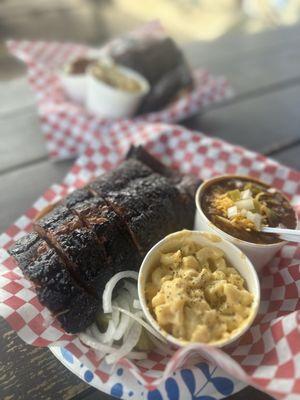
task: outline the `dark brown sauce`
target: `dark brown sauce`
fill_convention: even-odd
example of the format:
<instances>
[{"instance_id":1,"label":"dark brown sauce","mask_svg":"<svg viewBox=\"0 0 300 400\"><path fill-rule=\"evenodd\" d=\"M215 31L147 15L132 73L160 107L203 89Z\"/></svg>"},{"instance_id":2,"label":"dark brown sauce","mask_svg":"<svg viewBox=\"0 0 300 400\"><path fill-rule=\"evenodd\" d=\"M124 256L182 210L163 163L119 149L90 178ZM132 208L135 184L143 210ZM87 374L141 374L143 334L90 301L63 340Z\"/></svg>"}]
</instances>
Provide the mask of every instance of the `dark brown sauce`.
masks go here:
<instances>
[{"instance_id":1,"label":"dark brown sauce","mask_svg":"<svg viewBox=\"0 0 300 400\"><path fill-rule=\"evenodd\" d=\"M83 58L79 58L70 63L66 68L67 73L70 74L77 75L84 74L86 71L87 67L91 65L91 64L97 60L88 58L81 57Z\"/></svg>"},{"instance_id":2,"label":"dark brown sauce","mask_svg":"<svg viewBox=\"0 0 300 400\"><path fill-rule=\"evenodd\" d=\"M231 190L237 189L242 190L247 183L251 183L261 191L267 193L264 199L268 207L273 211L271 219L268 219L268 226L273 227L280 225L285 228L296 229L296 221L295 212L290 204L280 192L276 191L270 195L267 189L271 189L268 185L259 183L254 180L243 178L228 178L216 182L207 187L201 198L201 207L204 213L210 221L220 229L232 236L245 241L260 244L268 244L277 243L281 241L276 234L267 234L253 230L248 231L248 230L231 226L219 220L216 215L222 216L221 212L213 206L213 199L216 194L223 194Z\"/></svg>"}]
</instances>

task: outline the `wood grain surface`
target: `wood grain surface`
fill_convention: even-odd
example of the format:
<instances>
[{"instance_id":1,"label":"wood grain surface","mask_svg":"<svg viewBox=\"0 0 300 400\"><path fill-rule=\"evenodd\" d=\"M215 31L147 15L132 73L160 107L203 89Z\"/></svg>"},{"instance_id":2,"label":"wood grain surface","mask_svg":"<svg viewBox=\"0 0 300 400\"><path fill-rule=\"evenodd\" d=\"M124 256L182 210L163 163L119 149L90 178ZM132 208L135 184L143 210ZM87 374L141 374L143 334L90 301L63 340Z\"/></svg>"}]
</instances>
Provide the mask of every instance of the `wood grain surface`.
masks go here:
<instances>
[{"instance_id":1,"label":"wood grain surface","mask_svg":"<svg viewBox=\"0 0 300 400\"><path fill-rule=\"evenodd\" d=\"M300 115L299 108L300 86L300 49L299 45L300 27L295 27L252 36L228 36L212 43L191 43L184 47L189 60L193 65L203 66L216 73L222 73L228 77L236 92L236 97L220 105L211 107L189 121L185 121L186 125L203 131L229 141L269 155L292 167L300 169ZM50 185L61 180L72 164L68 161L54 164L48 160L36 112L34 99L24 78L12 82L0 84L0 98L5 100L0 107L0 217L0 231L4 230ZM34 348L23 343L2 319L0 325L0 400L38 400L67 399L104 400L110 397L90 387L63 367L47 349ZM249 387L227 400L266 400L270 397Z\"/></svg>"},{"instance_id":2,"label":"wood grain surface","mask_svg":"<svg viewBox=\"0 0 300 400\"><path fill-rule=\"evenodd\" d=\"M266 154L270 152L275 144L280 147L288 143L292 143L300 139L299 131L300 121L299 105L300 91L300 85L298 86L285 88L279 91L264 94L258 97L250 97L238 102L234 102L206 112L200 117L199 126L200 130L219 137L230 142L240 144L250 149Z\"/></svg>"},{"instance_id":3,"label":"wood grain surface","mask_svg":"<svg viewBox=\"0 0 300 400\"><path fill-rule=\"evenodd\" d=\"M85 389L86 385L74 375L66 371L65 367L56 360L48 350L26 345L9 327L1 318L0 323L0 329L1 333L0 340L1 351L0 366L0 388L1 400L19 400L30 399L34 400L63 399L71 399L77 394ZM67 375L68 383L66 386L66 376Z\"/></svg>"}]
</instances>

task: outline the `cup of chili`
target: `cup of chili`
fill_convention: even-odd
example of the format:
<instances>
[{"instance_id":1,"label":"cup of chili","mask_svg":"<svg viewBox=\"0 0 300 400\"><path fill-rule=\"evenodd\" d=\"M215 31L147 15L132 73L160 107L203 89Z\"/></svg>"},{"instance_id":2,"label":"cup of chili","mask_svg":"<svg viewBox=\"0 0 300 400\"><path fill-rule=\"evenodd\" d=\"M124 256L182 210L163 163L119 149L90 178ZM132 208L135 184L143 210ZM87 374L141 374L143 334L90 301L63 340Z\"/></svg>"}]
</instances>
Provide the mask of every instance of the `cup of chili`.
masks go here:
<instances>
[{"instance_id":1,"label":"cup of chili","mask_svg":"<svg viewBox=\"0 0 300 400\"><path fill-rule=\"evenodd\" d=\"M288 199L281 191L255 178L239 175L223 175L204 181L197 190L195 198L197 211L196 210L195 229L200 230L206 230L218 234L240 248L250 259L258 271L273 258L285 243L277 235L261 232L261 228L265 226L294 229L298 226L296 213Z\"/></svg>"}]
</instances>

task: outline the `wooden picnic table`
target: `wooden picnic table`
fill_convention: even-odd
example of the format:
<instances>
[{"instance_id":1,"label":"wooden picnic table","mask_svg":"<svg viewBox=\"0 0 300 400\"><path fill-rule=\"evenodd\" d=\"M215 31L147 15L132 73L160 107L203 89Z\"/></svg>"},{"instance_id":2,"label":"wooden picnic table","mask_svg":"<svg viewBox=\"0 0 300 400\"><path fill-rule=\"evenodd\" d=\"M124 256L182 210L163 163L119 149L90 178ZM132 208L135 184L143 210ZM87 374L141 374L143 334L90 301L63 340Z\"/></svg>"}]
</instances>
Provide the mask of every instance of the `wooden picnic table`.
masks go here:
<instances>
[{"instance_id":1,"label":"wooden picnic table","mask_svg":"<svg viewBox=\"0 0 300 400\"><path fill-rule=\"evenodd\" d=\"M270 156L296 169L300 169L300 35L300 27L296 26L255 35L242 35L228 36L211 43L194 42L184 46L185 52L192 66L201 66L217 74L223 74L229 79L236 93L235 97L220 104L211 106L192 119L184 123L188 126ZM0 231L3 231L39 197L50 184L61 181L71 165L71 160L55 163L48 160L38 121L34 98L24 77L16 80L0 84L1 105L0 110L0 214ZM2 400L68 399L79 400L112 399L110 397L93 389L70 372L56 359L48 349L35 348L23 343L1 318L0 323L0 391ZM270 397L252 388L248 387L227 399L234 400L255 398L266 400Z\"/></svg>"}]
</instances>

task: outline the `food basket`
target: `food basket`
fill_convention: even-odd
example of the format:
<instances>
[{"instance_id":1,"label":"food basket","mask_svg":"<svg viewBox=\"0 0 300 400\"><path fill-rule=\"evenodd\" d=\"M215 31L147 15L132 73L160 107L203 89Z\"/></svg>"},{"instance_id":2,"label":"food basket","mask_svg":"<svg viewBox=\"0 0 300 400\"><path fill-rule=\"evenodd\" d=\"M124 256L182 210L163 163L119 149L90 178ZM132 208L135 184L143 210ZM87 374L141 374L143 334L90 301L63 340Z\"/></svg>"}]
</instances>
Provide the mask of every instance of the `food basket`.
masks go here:
<instances>
[{"instance_id":1,"label":"food basket","mask_svg":"<svg viewBox=\"0 0 300 400\"><path fill-rule=\"evenodd\" d=\"M91 48L77 44L39 41L7 41L8 50L19 59L26 63L28 70L28 77L30 85L36 97L38 110L41 126L50 158L61 159L72 158L83 152L89 142L95 137L106 136L112 123L116 126L113 120L100 118L88 113L84 107L71 101L67 98L59 79L57 72L64 65L74 58L90 54L107 55L111 48L122 46L123 41L135 38L141 39L156 36L165 37L166 33L158 22L151 22L121 38L115 39L99 49ZM194 79L194 88L181 94L165 108L155 112L143 114L133 118L134 121L175 123L190 117L209 105L224 100L232 95L232 90L224 77L214 76L203 69L195 69L193 73ZM133 122L129 118L128 122Z\"/></svg>"},{"instance_id":2,"label":"food basket","mask_svg":"<svg viewBox=\"0 0 300 400\"><path fill-rule=\"evenodd\" d=\"M142 144L151 153L167 165L184 173L190 173L206 179L218 174L230 173L248 175L259 178L283 191L297 208L300 198L300 173L263 156L217 139L181 127L164 124L141 124L129 125L124 122L110 132L108 136L95 138L91 144L77 160L62 183L51 187L41 198L0 237L1 251L0 289L1 297L0 314L26 343L37 346L57 346L53 350L56 354L60 353L70 368L72 363L77 365L75 373L99 388L122 398L168 399L208 399L221 398L233 392L230 376L260 389L279 399L297 399L300 395L300 303L299 299L300 281L300 247L288 242L261 273L261 304L258 316L249 331L234 345L223 350L200 344L193 344L179 350L171 357L153 349L147 359L135 362L123 359L112 369L90 349L81 343L78 337L64 333L38 301L30 284L22 275L7 252L8 248L26 232L30 231L32 220L39 211L73 189L79 187L104 171L112 168L122 160L130 144ZM209 394L199 389L205 384L217 390L217 394Z\"/></svg>"}]
</instances>

